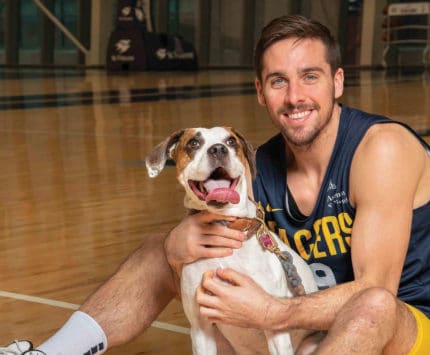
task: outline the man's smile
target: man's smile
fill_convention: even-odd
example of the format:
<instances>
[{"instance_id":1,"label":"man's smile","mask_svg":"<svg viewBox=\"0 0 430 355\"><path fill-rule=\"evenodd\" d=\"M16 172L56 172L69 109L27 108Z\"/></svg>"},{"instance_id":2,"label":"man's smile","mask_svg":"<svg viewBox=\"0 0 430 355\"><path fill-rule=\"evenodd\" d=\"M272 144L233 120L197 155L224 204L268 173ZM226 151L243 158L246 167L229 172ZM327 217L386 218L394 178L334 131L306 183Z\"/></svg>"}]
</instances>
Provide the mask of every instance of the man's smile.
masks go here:
<instances>
[{"instance_id":1,"label":"man's smile","mask_svg":"<svg viewBox=\"0 0 430 355\"><path fill-rule=\"evenodd\" d=\"M293 120L297 120L303 118L311 113L311 111L309 110L306 111L298 112L288 114L288 113L286 114L289 118Z\"/></svg>"}]
</instances>

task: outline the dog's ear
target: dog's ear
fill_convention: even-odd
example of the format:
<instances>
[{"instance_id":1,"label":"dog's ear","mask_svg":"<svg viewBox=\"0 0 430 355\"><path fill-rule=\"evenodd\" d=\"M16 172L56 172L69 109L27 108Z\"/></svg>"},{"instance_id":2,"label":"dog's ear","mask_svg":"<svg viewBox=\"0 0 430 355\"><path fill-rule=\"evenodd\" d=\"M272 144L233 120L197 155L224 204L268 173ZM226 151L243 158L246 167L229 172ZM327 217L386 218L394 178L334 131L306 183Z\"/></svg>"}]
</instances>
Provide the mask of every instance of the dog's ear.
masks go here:
<instances>
[{"instance_id":1,"label":"dog's ear","mask_svg":"<svg viewBox=\"0 0 430 355\"><path fill-rule=\"evenodd\" d=\"M255 150L251 144L245 139L243 135L234 129L230 128L239 139L243 148L246 159L248 163L250 172L252 178L253 180L256 176L256 165L255 154Z\"/></svg>"},{"instance_id":2,"label":"dog's ear","mask_svg":"<svg viewBox=\"0 0 430 355\"><path fill-rule=\"evenodd\" d=\"M159 144L153 148L153 149L146 157L145 162L148 173L151 178L158 176L163 169L168 159L171 158L171 152L174 148L182 136L185 130L181 130L175 132Z\"/></svg>"}]
</instances>

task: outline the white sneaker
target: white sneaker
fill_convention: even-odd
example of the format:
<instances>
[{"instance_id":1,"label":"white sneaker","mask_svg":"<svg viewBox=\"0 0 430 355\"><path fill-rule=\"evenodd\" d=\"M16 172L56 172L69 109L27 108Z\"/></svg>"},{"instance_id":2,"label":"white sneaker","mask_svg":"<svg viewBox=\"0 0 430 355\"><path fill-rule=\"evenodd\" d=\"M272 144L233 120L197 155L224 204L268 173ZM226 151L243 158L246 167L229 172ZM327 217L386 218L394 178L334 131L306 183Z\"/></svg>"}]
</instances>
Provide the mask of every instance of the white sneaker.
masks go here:
<instances>
[{"instance_id":1,"label":"white sneaker","mask_svg":"<svg viewBox=\"0 0 430 355\"><path fill-rule=\"evenodd\" d=\"M5 347L0 347L0 355L46 355L45 353L39 350L33 349L33 344L29 341L25 340L19 341L15 340L14 342Z\"/></svg>"}]
</instances>

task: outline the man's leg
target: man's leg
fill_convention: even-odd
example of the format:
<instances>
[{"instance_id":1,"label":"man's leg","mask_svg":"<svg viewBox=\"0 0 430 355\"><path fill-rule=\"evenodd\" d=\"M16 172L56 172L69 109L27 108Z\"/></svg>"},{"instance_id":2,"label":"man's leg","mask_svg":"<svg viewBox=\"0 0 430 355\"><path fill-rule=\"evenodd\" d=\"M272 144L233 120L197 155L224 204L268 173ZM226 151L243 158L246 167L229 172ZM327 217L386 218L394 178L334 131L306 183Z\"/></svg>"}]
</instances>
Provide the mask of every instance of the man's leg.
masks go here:
<instances>
[{"instance_id":1,"label":"man's leg","mask_svg":"<svg viewBox=\"0 0 430 355\"><path fill-rule=\"evenodd\" d=\"M375 354L385 354L394 355L407 354L414 344L417 332L416 320L406 305L386 290L381 288L373 288L364 291L353 297L340 311L327 335L318 348L315 354L319 355L362 354L370 355Z\"/></svg>"},{"instance_id":2,"label":"man's leg","mask_svg":"<svg viewBox=\"0 0 430 355\"><path fill-rule=\"evenodd\" d=\"M151 324L176 294L174 276L165 256L164 247L165 235L152 235L145 238L143 245L130 256L120 267L116 273L85 301L80 310L97 322L106 336L109 348L125 343L140 333ZM77 324L62 329L40 347L44 350L49 350L61 345L61 342L66 340L73 345L83 341L82 332L78 331L79 338L69 329L81 327ZM80 322L87 321L80 318ZM55 353L52 349L49 353Z\"/></svg>"}]
</instances>

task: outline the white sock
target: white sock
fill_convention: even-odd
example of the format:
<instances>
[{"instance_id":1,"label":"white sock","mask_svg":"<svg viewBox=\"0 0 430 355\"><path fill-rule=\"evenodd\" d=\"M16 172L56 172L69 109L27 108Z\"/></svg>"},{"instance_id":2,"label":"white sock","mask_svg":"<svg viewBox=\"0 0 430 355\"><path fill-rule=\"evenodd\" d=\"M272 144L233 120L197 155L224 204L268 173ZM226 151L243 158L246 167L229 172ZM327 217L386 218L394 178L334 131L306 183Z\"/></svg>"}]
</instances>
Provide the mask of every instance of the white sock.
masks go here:
<instances>
[{"instance_id":1,"label":"white sock","mask_svg":"<svg viewBox=\"0 0 430 355\"><path fill-rule=\"evenodd\" d=\"M105 333L96 321L89 315L81 311L75 311L62 328L50 338L38 347L36 348L42 351L49 355L84 355L101 354L107 350L107 339Z\"/></svg>"}]
</instances>

